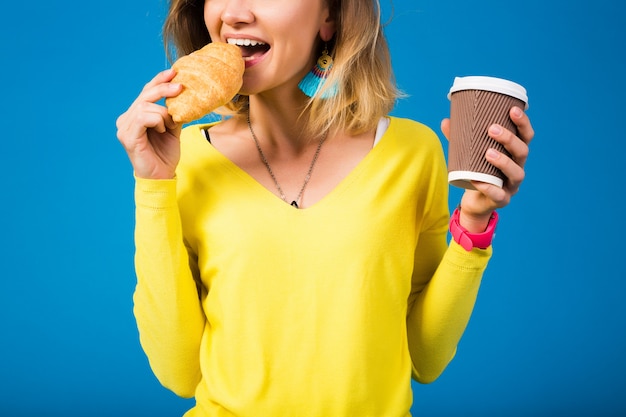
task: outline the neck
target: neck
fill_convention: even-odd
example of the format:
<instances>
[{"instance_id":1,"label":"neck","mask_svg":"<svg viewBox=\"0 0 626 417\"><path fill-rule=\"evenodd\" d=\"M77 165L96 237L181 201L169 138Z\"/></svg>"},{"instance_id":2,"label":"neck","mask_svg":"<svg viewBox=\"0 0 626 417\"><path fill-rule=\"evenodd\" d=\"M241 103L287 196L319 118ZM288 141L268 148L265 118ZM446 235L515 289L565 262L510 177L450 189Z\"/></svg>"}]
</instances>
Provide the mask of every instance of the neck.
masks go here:
<instances>
[{"instance_id":1,"label":"neck","mask_svg":"<svg viewBox=\"0 0 626 417\"><path fill-rule=\"evenodd\" d=\"M304 109L306 105L306 99L297 94L297 96L289 98L282 97L278 99L260 95L250 96L250 118L256 132L261 141L265 142L267 146L274 147L290 152L299 153L305 151L309 146L317 144L319 138L314 138L303 135L307 113Z\"/></svg>"},{"instance_id":2,"label":"neck","mask_svg":"<svg viewBox=\"0 0 626 417\"><path fill-rule=\"evenodd\" d=\"M246 115L246 121L250 132L261 159L273 181L280 196L285 202L288 202L287 198L271 166L267 157L263 151L259 141L255 133L251 123L250 112L248 111ZM308 183L311 177L312 172L326 137L325 136L320 139L317 145L316 149L303 183L298 194L290 204L296 208L299 208L299 204L301 204L301 198Z\"/></svg>"}]
</instances>

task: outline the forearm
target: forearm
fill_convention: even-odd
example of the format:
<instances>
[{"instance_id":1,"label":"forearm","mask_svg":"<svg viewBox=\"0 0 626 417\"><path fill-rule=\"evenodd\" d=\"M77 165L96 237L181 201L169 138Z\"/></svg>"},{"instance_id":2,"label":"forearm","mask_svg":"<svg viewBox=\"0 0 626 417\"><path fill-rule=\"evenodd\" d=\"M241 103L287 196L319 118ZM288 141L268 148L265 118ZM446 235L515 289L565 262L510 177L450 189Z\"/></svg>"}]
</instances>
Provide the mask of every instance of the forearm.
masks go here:
<instances>
[{"instance_id":1,"label":"forearm","mask_svg":"<svg viewBox=\"0 0 626 417\"><path fill-rule=\"evenodd\" d=\"M485 250L475 249L468 253L453 241L441 261L432 278L417 297L407 317L409 347L414 366L414 377L420 382L426 383L434 381L443 371L454 355L458 344L470 319L484 270L491 255L491 247Z\"/></svg>"},{"instance_id":2,"label":"forearm","mask_svg":"<svg viewBox=\"0 0 626 417\"><path fill-rule=\"evenodd\" d=\"M142 346L148 358L154 373L162 384L181 396L191 397L200 378L199 359L199 348L205 322L195 282L190 270L188 253L184 245L179 214L176 203L175 181L153 181L137 179L136 194L136 225L135 234L136 250L135 261L137 277L137 284L134 296L134 310Z\"/></svg>"}]
</instances>

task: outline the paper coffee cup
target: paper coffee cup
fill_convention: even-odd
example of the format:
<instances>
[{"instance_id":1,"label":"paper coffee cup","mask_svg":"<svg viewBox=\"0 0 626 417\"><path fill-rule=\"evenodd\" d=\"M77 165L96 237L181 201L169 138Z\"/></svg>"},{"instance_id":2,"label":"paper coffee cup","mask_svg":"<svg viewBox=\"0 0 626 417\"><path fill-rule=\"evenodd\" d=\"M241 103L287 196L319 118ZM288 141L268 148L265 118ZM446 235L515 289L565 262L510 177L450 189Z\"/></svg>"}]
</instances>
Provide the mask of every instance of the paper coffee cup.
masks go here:
<instances>
[{"instance_id":1,"label":"paper coffee cup","mask_svg":"<svg viewBox=\"0 0 626 417\"><path fill-rule=\"evenodd\" d=\"M528 100L525 88L518 84L504 79L482 76L469 76L467 77L456 77L448 95L451 102L450 121L450 132L448 154L448 180L451 185L467 189L475 189L471 181L480 181L502 187L506 178L500 170L489 163L485 158L485 154L488 148L494 148L500 152L510 156L506 148L488 136L488 127L496 123L517 134L517 128L510 118L509 113L512 106L517 106L523 109L528 109Z\"/></svg>"}]
</instances>

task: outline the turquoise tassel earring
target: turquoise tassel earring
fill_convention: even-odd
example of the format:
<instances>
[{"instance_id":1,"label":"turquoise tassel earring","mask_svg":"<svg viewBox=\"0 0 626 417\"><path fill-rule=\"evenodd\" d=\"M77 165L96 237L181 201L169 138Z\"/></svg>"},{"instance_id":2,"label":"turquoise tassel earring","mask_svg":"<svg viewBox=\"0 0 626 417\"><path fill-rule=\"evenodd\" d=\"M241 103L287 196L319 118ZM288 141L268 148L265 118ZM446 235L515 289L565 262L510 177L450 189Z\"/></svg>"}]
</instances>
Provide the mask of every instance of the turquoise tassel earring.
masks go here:
<instances>
[{"instance_id":1,"label":"turquoise tassel earring","mask_svg":"<svg viewBox=\"0 0 626 417\"><path fill-rule=\"evenodd\" d=\"M313 68L300 82L298 86L303 93L309 97L313 97L320 91L328 76L333 65L333 60L328 52L327 47L325 47L320 58L318 59L316 64ZM335 83L324 91L321 96L321 98L325 99L333 97L337 94L338 90L336 83Z\"/></svg>"}]
</instances>

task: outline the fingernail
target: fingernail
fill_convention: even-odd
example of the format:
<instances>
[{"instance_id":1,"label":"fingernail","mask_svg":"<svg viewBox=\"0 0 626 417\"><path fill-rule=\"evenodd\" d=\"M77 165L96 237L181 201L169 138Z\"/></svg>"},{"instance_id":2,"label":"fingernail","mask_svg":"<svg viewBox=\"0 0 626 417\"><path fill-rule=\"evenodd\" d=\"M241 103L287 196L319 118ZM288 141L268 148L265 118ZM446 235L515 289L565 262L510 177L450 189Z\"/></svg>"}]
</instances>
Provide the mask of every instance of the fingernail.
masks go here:
<instances>
[{"instance_id":1,"label":"fingernail","mask_svg":"<svg viewBox=\"0 0 626 417\"><path fill-rule=\"evenodd\" d=\"M489 132L494 135L500 135L502 132L502 130L500 126L496 125L493 125L489 128Z\"/></svg>"},{"instance_id":2,"label":"fingernail","mask_svg":"<svg viewBox=\"0 0 626 417\"><path fill-rule=\"evenodd\" d=\"M496 159L500 157L500 153L494 149L491 148L487 150L486 155L487 157L492 159Z\"/></svg>"},{"instance_id":3,"label":"fingernail","mask_svg":"<svg viewBox=\"0 0 626 417\"><path fill-rule=\"evenodd\" d=\"M518 107L514 107L512 110L513 116L515 116L517 118L521 117L523 113L523 111Z\"/></svg>"}]
</instances>

